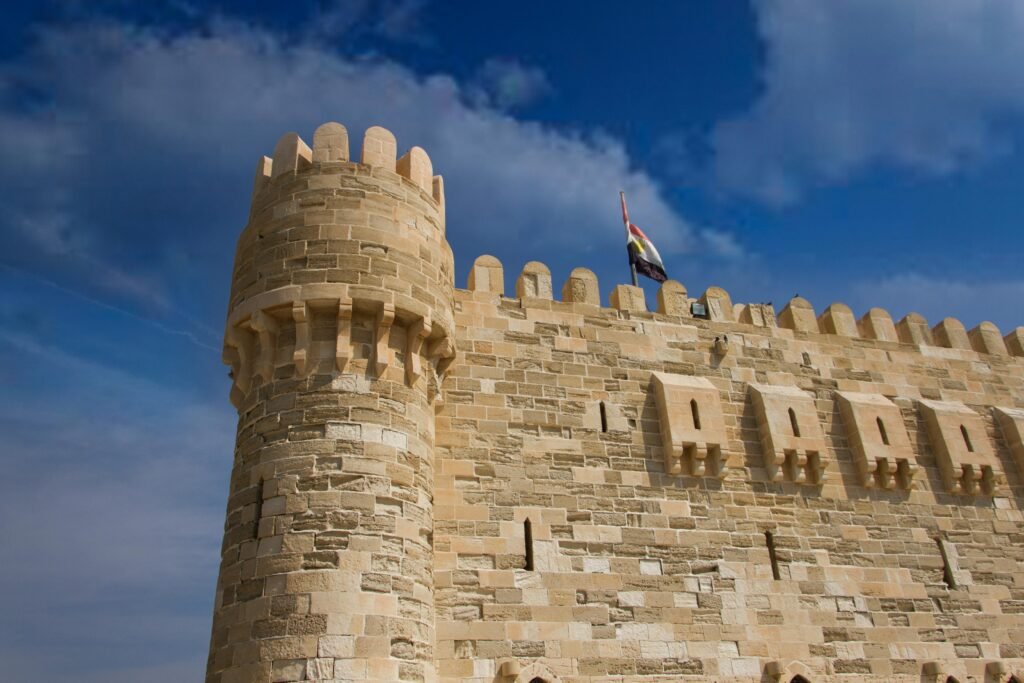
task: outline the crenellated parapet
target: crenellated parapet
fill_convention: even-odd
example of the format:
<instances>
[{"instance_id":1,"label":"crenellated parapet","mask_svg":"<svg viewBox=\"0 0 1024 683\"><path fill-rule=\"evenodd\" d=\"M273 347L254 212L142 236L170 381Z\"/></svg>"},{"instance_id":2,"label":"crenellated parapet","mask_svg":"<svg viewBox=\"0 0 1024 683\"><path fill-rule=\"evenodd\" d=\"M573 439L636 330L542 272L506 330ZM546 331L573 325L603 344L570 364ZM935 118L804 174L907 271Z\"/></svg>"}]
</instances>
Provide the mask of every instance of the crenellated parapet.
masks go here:
<instances>
[{"instance_id":1,"label":"crenellated parapet","mask_svg":"<svg viewBox=\"0 0 1024 683\"><path fill-rule=\"evenodd\" d=\"M860 339L924 347L955 349L993 356L1024 357L1024 327L1019 327L1002 336L1000 331L992 322L983 322L969 331L956 318L947 318L931 327L922 315L911 312L896 322L884 308L871 308L858 319L848 305L839 302L833 303L818 314L807 299L797 296L788 301L778 313L772 303L734 303L726 290L713 285L696 297L690 295L684 284L669 279L659 287L654 309L649 308L642 288L619 284L610 289L607 308L629 314L643 313L735 325L784 330L811 335L830 335L850 339ZM592 270L583 267L573 269L562 286L560 299L554 299L551 271L545 264L532 260L522 270L516 281L515 297L523 301L524 306L535 306L544 301L601 306L600 290L597 277ZM472 267L467 282L467 290L505 296L502 264L496 257L488 255L479 257Z\"/></svg>"}]
</instances>

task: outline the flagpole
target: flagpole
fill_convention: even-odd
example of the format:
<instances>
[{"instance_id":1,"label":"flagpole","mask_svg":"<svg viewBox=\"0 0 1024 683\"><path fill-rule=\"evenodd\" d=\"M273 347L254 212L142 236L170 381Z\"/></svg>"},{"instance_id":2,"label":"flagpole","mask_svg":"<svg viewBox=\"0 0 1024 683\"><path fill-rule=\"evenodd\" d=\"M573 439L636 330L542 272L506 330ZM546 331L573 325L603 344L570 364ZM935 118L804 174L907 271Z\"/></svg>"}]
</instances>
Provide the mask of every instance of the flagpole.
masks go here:
<instances>
[{"instance_id":1,"label":"flagpole","mask_svg":"<svg viewBox=\"0 0 1024 683\"><path fill-rule=\"evenodd\" d=\"M622 208L624 224L624 227L627 239L627 251L629 248L631 236L630 236L628 216L625 202L624 191L620 191L620 200ZM633 287L638 287L637 271L632 256L629 260L632 283Z\"/></svg>"}]
</instances>

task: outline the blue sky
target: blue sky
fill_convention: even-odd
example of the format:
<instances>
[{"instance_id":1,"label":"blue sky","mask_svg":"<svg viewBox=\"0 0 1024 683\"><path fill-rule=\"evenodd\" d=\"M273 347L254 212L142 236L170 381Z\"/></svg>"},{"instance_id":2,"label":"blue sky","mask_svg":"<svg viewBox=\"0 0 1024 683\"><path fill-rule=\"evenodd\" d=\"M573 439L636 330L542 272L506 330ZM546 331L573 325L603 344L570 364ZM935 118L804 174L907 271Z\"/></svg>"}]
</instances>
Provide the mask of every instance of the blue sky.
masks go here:
<instances>
[{"instance_id":1,"label":"blue sky","mask_svg":"<svg viewBox=\"0 0 1024 683\"><path fill-rule=\"evenodd\" d=\"M204 666L234 428L219 351L234 244L244 224L254 164L289 129L307 137L324 120L342 121L356 141L369 124L392 128L402 148L423 145L446 180L449 235L461 286L474 257L491 252L504 262L509 292L523 263L538 259L550 265L557 290L573 266L596 271L605 293L627 277L616 192L626 189L632 217L659 246L670 274L696 293L719 284L738 302L783 302L798 292L821 310L834 300L849 303L857 315L881 305L897 318L916 310L934 323L951 314L970 327L987 318L1005 331L1024 322L1024 237L1024 5L1014 0L833 0L772 0L671 3L418 1L362 2L32 2L7 8L0 30L0 423L3 431L0 490L1 657L7 677L52 681L197 680Z\"/></svg>"}]
</instances>

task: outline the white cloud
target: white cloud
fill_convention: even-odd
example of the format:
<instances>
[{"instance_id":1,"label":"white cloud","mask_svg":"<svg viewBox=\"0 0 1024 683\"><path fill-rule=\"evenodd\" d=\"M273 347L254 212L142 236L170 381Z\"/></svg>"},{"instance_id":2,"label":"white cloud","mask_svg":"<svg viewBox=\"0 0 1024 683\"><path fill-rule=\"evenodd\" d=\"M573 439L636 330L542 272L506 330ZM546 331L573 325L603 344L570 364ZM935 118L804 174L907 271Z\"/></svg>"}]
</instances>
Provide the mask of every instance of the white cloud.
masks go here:
<instances>
[{"instance_id":1,"label":"white cloud","mask_svg":"<svg viewBox=\"0 0 1024 683\"><path fill-rule=\"evenodd\" d=\"M529 105L551 92L552 88L543 70L537 67L524 65L513 59L503 58L494 58L486 61L478 70L474 84L479 88L481 101L493 103L499 109L506 110Z\"/></svg>"},{"instance_id":2,"label":"white cloud","mask_svg":"<svg viewBox=\"0 0 1024 683\"><path fill-rule=\"evenodd\" d=\"M765 53L762 93L749 111L719 124L712 133L715 177L722 187L774 203L794 202L808 186L840 182L869 167L879 165L903 167L928 174L948 173L1007 151L1012 141L1000 123L1024 113L1024 3L1015 0L772 0L757 0L755 6Z\"/></svg>"},{"instance_id":3,"label":"white cloud","mask_svg":"<svg viewBox=\"0 0 1024 683\"><path fill-rule=\"evenodd\" d=\"M957 318L969 329L986 320L994 322L1005 334L1015 327L1024 324L1024 309L1019 304L1024 298L1024 280L970 281L941 278L915 273L907 273L854 284L850 290L850 303L857 312L876 306L888 309L895 322L911 311L924 316L932 326L947 317Z\"/></svg>"},{"instance_id":4,"label":"white cloud","mask_svg":"<svg viewBox=\"0 0 1024 683\"><path fill-rule=\"evenodd\" d=\"M735 260L740 259L747 255L743 247L736 239L732 233L712 228L706 228L699 231L699 235L702 241L706 246L707 250L714 255L725 258Z\"/></svg>"},{"instance_id":5,"label":"white cloud","mask_svg":"<svg viewBox=\"0 0 1024 683\"><path fill-rule=\"evenodd\" d=\"M442 74L423 78L388 60L343 58L319 43L300 43L222 19L205 32L165 35L151 30L114 24L44 30L33 54L2 72L61 102L61 116L47 119L9 107L1 114L16 125L0 134L0 147L21 153L0 155L0 179L14 179L22 191L5 193L12 212L29 217L23 224L45 226L52 215L72 214L56 245L74 244L79 265L75 272L94 288L150 306L183 279L172 255L177 254L195 268L198 281L221 281L232 244L244 220L251 170L259 154L271 151L278 135L296 129L308 139L317 125L331 119L347 125L356 155L364 128L380 124L395 131L402 149L418 144L428 150L448 189L449 238L462 264L489 250L509 261L542 258L555 246L570 246L576 251L617 248L622 240L617 191L626 190L632 211L656 232L658 246L666 255L691 251L700 239L692 227L667 201L658 182L634 163L621 142L602 134L562 130L515 119L499 109L471 104L471 89ZM19 254L23 266L61 271L65 263L41 246L42 235L26 243L8 244L7 252ZM63 191L55 197L44 190L58 177ZM68 155L46 143L58 134ZM24 130L17 140L7 131Z\"/></svg>"}]
</instances>

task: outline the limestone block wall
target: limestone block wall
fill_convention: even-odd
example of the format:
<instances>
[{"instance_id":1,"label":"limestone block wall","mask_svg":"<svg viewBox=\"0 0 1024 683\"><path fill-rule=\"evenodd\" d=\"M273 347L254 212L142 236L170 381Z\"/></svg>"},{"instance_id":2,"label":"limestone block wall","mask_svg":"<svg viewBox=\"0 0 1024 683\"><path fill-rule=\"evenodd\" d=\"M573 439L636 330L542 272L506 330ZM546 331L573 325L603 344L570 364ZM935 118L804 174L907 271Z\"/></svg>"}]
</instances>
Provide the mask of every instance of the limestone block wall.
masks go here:
<instances>
[{"instance_id":1,"label":"limestone block wall","mask_svg":"<svg viewBox=\"0 0 1024 683\"><path fill-rule=\"evenodd\" d=\"M445 238L444 186L425 151L415 146L399 159L394 135L376 126L365 132L359 163L350 160L348 130L333 122L317 129L311 146L290 132L257 165L251 212L236 254L223 348L239 418L206 682L399 681L502 683L717 681L1001 681L1024 675L1024 327L1003 335L989 322L969 330L952 318L932 327L917 313L896 321L876 307L857 319L847 305L831 304L819 316L809 301L794 298L778 314L770 304L740 304L716 286L693 298L680 282L664 282L651 313L640 287L615 286L603 307L595 273L576 267L558 289L544 263L528 262L508 291L502 262L491 256L476 259L464 289L454 289L452 252Z\"/></svg>"},{"instance_id":2,"label":"limestone block wall","mask_svg":"<svg viewBox=\"0 0 1024 683\"><path fill-rule=\"evenodd\" d=\"M597 279L581 268L571 273L558 302L535 295L507 299L493 279L501 264L487 257L488 285L455 291L456 330L461 354L444 386L445 402L437 417L435 503L435 592L438 670L441 681L787 681L800 674L810 681L1005 681L1024 670L1024 473L1015 463L1016 434L999 425L1024 405L1024 358L1000 351L989 328L982 344L937 345L923 318L911 315L898 326L879 308L858 321L840 304L817 318L809 301L796 300L776 319L774 311L732 303L718 287L693 300L679 283L666 283L656 314L619 294L604 308L593 297ZM665 435L679 426L664 425L658 397L672 376L701 379L717 389L731 458L721 477L693 476L684 468L666 469ZM795 482L778 476L777 454L764 450L754 386L806 395L820 443L822 477ZM971 459L988 455L1002 479L992 491L948 489L940 463L949 450L932 439L923 410L933 401L962 403L981 425ZM709 320L690 317L690 302L704 303ZM881 417L890 422L885 444L875 430ZM856 404L844 423L841 392ZM775 417L772 426L784 435L790 421ZM530 277L550 271L531 262Z\"/></svg>"}]
</instances>

